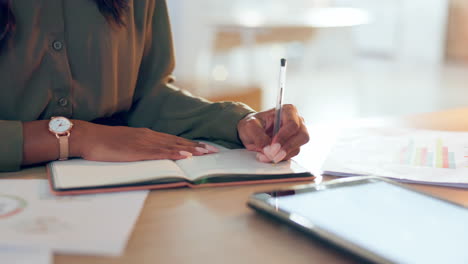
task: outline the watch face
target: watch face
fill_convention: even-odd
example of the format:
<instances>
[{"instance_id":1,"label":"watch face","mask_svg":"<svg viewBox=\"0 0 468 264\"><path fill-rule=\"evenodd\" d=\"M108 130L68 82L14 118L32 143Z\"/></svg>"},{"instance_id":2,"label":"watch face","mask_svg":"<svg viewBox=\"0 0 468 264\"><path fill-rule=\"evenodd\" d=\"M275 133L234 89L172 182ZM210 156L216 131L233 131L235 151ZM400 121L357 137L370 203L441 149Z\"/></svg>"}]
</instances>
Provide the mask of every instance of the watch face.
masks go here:
<instances>
[{"instance_id":1,"label":"watch face","mask_svg":"<svg viewBox=\"0 0 468 264\"><path fill-rule=\"evenodd\" d=\"M59 133L64 133L71 129L72 123L67 118L61 117L56 117L58 118L53 118L49 123L49 128L52 132Z\"/></svg>"}]
</instances>

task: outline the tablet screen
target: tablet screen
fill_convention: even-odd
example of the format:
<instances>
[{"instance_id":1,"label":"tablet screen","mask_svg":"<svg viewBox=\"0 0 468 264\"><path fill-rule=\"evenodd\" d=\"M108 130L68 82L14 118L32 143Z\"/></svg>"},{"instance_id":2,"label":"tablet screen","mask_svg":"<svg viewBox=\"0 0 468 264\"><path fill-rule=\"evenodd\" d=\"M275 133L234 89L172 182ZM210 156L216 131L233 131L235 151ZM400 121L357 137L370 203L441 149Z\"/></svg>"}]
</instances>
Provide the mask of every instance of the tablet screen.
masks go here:
<instances>
[{"instance_id":1,"label":"tablet screen","mask_svg":"<svg viewBox=\"0 0 468 264\"><path fill-rule=\"evenodd\" d=\"M393 262L404 263L468 263L468 210L464 208L388 183L377 181L362 184L309 192L275 198L269 198L267 202L282 210L294 215L298 215L306 219L316 227L321 229Z\"/></svg>"}]
</instances>

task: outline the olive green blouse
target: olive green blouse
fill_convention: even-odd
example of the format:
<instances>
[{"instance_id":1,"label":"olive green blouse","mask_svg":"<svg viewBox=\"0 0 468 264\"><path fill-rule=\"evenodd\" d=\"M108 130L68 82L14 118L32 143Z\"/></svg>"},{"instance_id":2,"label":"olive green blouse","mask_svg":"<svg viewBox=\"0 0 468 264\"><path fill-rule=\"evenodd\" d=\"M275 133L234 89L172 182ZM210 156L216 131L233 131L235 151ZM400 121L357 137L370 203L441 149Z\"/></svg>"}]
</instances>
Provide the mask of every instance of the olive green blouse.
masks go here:
<instances>
[{"instance_id":1,"label":"olive green blouse","mask_svg":"<svg viewBox=\"0 0 468 264\"><path fill-rule=\"evenodd\" d=\"M191 139L201 139L210 140L230 146L241 146L236 129L237 122L253 110L240 103L227 102L213 103L193 96L171 85L171 73L174 67L173 45L165 0L129 0L129 9L125 16L126 26L120 27L108 21L99 11L93 0L14 0L12 9L16 17L16 30L0 50L0 171L18 170L21 166L23 149L22 122L49 118L54 115L89 121L118 116L128 125L134 127L145 127Z\"/></svg>"}]
</instances>

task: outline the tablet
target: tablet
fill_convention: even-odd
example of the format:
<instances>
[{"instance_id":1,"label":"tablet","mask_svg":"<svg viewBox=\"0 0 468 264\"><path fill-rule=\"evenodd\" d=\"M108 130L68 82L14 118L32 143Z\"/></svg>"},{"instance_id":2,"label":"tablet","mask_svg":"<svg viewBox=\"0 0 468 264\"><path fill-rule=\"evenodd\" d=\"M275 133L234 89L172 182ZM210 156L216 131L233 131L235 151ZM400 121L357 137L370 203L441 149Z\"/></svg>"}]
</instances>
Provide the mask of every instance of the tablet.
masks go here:
<instances>
[{"instance_id":1,"label":"tablet","mask_svg":"<svg viewBox=\"0 0 468 264\"><path fill-rule=\"evenodd\" d=\"M298 188L260 193L256 193L250 196L248 205L253 208L270 216L281 219L305 232L326 240L348 251L373 262L386 263L468 263L468 209L459 205L416 191L389 180L376 177L353 177Z\"/></svg>"}]
</instances>

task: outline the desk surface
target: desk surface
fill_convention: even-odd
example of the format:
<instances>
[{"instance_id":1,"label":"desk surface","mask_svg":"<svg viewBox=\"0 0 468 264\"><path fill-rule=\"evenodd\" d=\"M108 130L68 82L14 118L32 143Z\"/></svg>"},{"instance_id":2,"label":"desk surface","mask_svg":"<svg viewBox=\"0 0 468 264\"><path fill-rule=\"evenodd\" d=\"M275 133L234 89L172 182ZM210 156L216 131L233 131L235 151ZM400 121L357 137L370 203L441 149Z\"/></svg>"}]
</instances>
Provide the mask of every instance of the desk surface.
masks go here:
<instances>
[{"instance_id":1,"label":"desk surface","mask_svg":"<svg viewBox=\"0 0 468 264\"><path fill-rule=\"evenodd\" d=\"M291 186L294 184L270 184L264 185L199 189L181 189L152 191L148 197L141 215L138 220L123 256L118 258L90 257L63 255L55 256L55 263L90 263L232 263L358 263L355 259L304 235L293 229L259 215L245 206L247 197L253 192ZM317 172L323 158L323 154L332 142L333 133L329 130L337 131L341 128L353 126L378 126L391 125L459 131L468 131L468 122L462 123L468 115L468 108L418 115L399 119L382 119L360 120L333 126L311 126L312 140L303 150L298 160L307 166L313 171ZM412 187L464 205L468 207L468 190L412 184ZM41 166L17 172L0 174L0 178L45 178L45 169ZM329 176L322 179L329 180Z\"/></svg>"}]
</instances>

